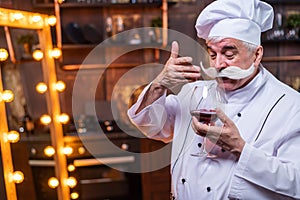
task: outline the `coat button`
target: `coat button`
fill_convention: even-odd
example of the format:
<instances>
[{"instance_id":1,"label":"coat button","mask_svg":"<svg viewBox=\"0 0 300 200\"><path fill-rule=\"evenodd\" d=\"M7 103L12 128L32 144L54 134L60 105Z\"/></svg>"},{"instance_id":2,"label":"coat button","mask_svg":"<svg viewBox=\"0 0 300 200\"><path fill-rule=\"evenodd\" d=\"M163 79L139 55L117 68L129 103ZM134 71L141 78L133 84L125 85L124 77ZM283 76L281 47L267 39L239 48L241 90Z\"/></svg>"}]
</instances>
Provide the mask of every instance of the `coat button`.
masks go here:
<instances>
[{"instance_id":1,"label":"coat button","mask_svg":"<svg viewBox=\"0 0 300 200\"><path fill-rule=\"evenodd\" d=\"M211 188L209 187L206 188L208 193L209 192L211 191Z\"/></svg>"},{"instance_id":2,"label":"coat button","mask_svg":"<svg viewBox=\"0 0 300 200\"><path fill-rule=\"evenodd\" d=\"M241 113L238 113L237 116L240 117L241 117Z\"/></svg>"},{"instance_id":3,"label":"coat button","mask_svg":"<svg viewBox=\"0 0 300 200\"><path fill-rule=\"evenodd\" d=\"M186 179L182 178L181 181L183 185L186 181Z\"/></svg>"},{"instance_id":4,"label":"coat button","mask_svg":"<svg viewBox=\"0 0 300 200\"><path fill-rule=\"evenodd\" d=\"M198 143L198 147L201 148L202 144L203 143Z\"/></svg>"}]
</instances>

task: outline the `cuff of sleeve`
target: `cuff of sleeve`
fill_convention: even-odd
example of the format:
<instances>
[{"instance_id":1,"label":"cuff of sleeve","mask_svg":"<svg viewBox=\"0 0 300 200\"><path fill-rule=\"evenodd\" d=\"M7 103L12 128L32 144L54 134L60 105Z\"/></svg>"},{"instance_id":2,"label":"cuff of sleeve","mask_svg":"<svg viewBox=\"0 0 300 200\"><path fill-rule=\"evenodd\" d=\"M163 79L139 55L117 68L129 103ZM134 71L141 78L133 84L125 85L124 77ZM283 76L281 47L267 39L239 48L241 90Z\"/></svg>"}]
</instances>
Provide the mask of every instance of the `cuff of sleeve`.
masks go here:
<instances>
[{"instance_id":1,"label":"cuff of sleeve","mask_svg":"<svg viewBox=\"0 0 300 200\"><path fill-rule=\"evenodd\" d=\"M243 175L246 171L247 166L249 163L250 156L253 150L251 146L247 143L245 143L245 145L237 163L234 175L232 179L230 192L229 197L235 199L243 199L242 192L248 189L244 187L247 184L243 183L246 181L242 178L243 176Z\"/></svg>"}]
</instances>

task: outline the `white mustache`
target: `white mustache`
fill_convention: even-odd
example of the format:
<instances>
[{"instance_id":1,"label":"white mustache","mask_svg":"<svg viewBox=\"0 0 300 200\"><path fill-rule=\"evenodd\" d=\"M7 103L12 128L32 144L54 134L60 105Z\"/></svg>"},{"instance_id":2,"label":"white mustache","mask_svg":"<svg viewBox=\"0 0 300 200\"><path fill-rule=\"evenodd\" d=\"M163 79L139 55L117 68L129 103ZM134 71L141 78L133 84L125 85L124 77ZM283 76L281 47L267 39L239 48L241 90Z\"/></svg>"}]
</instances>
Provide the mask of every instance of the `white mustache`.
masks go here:
<instances>
[{"instance_id":1,"label":"white mustache","mask_svg":"<svg viewBox=\"0 0 300 200\"><path fill-rule=\"evenodd\" d=\"M229 66L219 72L214 67L204 68L204 67L201 61L200 63L201 71L202 71L207 75L212 78L221 77L227 77L227 78L236 80L245 78L251 75L254 71L255 70L254 63L247 69L242 69L236 66Z\"/></svg>"}]
</instances>

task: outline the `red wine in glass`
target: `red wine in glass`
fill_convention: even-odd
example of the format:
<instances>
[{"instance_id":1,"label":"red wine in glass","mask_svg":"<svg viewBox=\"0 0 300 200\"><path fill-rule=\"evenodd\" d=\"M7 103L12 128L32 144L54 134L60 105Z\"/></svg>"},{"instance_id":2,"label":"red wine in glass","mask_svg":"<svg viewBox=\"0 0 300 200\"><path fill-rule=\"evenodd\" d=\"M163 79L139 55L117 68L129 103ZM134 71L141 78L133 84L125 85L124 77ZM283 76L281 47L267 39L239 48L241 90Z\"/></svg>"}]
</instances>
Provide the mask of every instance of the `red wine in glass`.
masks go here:
<instances>
[{"instance_id":1,"label":"red wine in glass","mask_svg":"<svg viewBox=\"0 0 300 200\"><path fill-rule=\"evenodd\" d=\"M208 124L207 125L212 123L216 121L217 119L217 117L216 110L209 109L211 110L205 109L200 109L198 110L193 110L191 111L191 115L196 117L198 120L200 122L204 124Z\"/></svg>"}]
</instances>

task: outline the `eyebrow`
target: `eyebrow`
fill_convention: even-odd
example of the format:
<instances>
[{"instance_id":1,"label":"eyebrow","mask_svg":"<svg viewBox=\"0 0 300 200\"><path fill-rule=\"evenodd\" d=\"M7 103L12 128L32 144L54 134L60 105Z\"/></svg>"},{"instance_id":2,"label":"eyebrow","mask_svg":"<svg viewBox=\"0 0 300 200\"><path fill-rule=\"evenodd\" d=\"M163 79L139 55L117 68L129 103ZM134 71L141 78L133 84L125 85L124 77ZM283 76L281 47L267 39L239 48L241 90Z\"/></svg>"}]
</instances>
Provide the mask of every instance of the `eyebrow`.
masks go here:
<instances>
[{"instance_id":1,"label":"eyebrow","mask_svg":"<svg viewBox=\"0 0 300 200\"><path fill-rule=\"evenodd\" d=\"M233 51L238 52L238 50L236 46L234 45L226 45L228 46L224 46L221 50L222 54L223 53L227 51ZM211 48L213 47L207 46L207 50L210 51L208 50L213 51L215 51Z\"/></svg>"}]
</instances>

